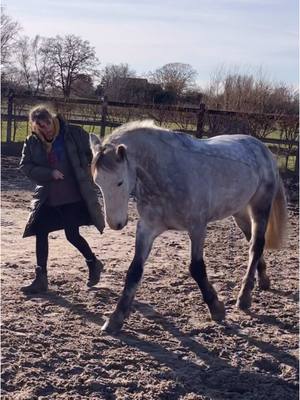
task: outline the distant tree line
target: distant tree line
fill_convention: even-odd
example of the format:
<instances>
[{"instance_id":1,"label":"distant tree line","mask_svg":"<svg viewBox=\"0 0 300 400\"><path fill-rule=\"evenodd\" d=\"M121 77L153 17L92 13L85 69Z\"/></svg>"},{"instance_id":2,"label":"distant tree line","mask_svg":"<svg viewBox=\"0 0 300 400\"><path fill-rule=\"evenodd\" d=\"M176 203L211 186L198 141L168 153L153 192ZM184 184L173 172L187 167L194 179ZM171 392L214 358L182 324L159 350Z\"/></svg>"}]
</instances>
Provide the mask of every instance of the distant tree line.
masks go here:
<instances>
[{"instance_id":1,"label":"distant tree line","mask_svg":"<svg viewBox=\"0 0 300 400\"><path fill-rule=\"evenodd\" d=\"M208 107L248 112L279 113L294 114L298 113L298 91L283 84L275 84L262 77L257 77L251 74L244 74L229 72L216 72L206 88L200 88L196 83L197 72L191 65L182 63L170 63L149 72L144 76L138 76L135 70L127 64L109 64L101 68L93 46L88 42L73 34L48 38L38 36L31 38L20 34L22 30L21 26L8 15L1 7L1 43L2 65L1 77L2 93L6 93L11 89L18 93L58 95L68 98L72 96L95 98L106 96L107 100L156 104L166 104L199 105L199 101L204 101Z\"/></svg>"},{"instance_id":2,"label":"distant tree line","mask_svg":"<svg viewBox=\"0 0 300 400\"><path fill-rule=\"evenodd\" d=\"M283 83L277 84L272 83L261 74L257 76L250 74L242 74L235 72L223 70L221 69L214 73L208 87L205 91L205 101L209 107L218 109L229 110L233 110L245 112L270 113L281 114L298 114L299 100L299 94L298 89L289 86Z\"/></svg>"}]
</instances>

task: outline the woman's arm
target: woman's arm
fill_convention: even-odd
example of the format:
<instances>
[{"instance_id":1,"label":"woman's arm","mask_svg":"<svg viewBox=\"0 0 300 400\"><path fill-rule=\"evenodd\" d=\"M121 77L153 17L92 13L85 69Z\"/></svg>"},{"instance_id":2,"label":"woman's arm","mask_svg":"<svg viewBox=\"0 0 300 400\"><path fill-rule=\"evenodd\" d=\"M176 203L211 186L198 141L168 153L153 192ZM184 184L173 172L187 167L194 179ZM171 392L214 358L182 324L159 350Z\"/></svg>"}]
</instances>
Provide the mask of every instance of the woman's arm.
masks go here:
<instances>
[{"instance_id":1,"label":"woman's arm","mask_svg":"<svg viewBox=\"0 0 300 400\"><path fill-rule=\"evenodd\" d=\"M24 144L22 152L21 161L20 159L19 169L31 180L38 184L42 184L53 180L53 170L49 167L42 166L38 165L32 161L32 156L30 146L30 138L27 138Z\"/></svg>"}]
</instances>

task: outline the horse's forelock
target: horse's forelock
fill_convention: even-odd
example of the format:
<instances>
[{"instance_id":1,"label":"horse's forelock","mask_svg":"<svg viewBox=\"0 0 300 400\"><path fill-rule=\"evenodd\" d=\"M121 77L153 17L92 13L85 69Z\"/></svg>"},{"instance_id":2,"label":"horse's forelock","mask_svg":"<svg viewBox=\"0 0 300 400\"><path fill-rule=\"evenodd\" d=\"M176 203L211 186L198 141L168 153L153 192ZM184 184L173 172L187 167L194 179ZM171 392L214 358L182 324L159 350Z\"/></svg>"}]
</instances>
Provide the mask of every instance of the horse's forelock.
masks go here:
<instances>
[{"instance_id":1,"label":"horse's forelock","mask_svg":"<svg viewBox=\"0 0 300 400\"><path fill-rule=\"evenodd\" d=\"M108 144L101 149L101 151L97 154L95 162L95 167L98 169L102 169L108 171L114 171L117 167L117 160L116 149L114 145Z\"/></svg>"}]
</instances>

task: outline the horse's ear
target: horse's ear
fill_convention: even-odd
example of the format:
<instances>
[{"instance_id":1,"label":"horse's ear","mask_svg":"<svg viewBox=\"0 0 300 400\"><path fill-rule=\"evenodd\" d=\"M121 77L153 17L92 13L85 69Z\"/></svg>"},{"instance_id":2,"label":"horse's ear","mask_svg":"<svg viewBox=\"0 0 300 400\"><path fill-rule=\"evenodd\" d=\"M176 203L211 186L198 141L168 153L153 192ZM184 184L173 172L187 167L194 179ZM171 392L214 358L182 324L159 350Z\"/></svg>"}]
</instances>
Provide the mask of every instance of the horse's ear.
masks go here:
<instances>
[{"instance_id":1,"label":"horse's ear","mask_svg":"<svg viewBox=\"0 0 300 400\"><path fill-rule=\"evenodd\" d=\"M93 155L94 156L100 152L102 147L101 145L101 141L100 141L99 137L94 134L91 133L89 136L89 139L90 145Z\"/></svg>"},{"instance_id":2,"label":"horse's ear","mask_svg":"<svg viewBox=\"0 0 300 400\"><path fill-rule=\"evenodd\" d=\"M126 146L124 144L120 144L117 148L116 151L117 157L117 161L119 161L120 162L125 160L126 156Z\"/></svg>"}]
</instances>

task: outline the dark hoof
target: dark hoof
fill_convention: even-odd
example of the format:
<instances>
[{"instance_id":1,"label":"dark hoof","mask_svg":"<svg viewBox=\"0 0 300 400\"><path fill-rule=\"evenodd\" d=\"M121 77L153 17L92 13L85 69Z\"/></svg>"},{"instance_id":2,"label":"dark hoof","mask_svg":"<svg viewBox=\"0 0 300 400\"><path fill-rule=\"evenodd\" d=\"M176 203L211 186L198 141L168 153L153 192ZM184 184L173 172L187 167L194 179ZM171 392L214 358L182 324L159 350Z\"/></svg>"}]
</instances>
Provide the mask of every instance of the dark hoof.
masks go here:
<instances>
[{"instance_id":1,"label":"dark hoof","mask_svg":"<svg viewBox=\"0 0 300 400\"><path fill-rule=\"evenodd\" d=\"M101 273L103 269L104 268L102 262L99 260L97 258L93 266L89 266L89 276L87 284L88 287L90 287L94 286L99 283L100 279Z\"/></svg>"},{"instance_id":2,"label":"dark hoof","mask_svg":"<svg viewBox=\"0 0 300 400\"><path fill-rule=\"evenodd\" d=\"M248 310L251 306L252 301L251 300L251 295L244 295L240 297L239 297L236 304L237 308L241 309L242 310Z\"/></svg>"},{"instance_id":3,"label":"dark hoof","mask_svg":"<svg viewBox=\"0 0 300 400\"><path fill-rule=\"evenodd\" d=\"M111 316L104 324L101 328L101 331L108 334L115 335L119 333L123 325L123 323L120 318L116 318Z\"/></svg>"},{"instance_id":4,"label":"dark hoof","mask_svg":"<svg viewBox=\"0 0 300 400\"><path fill-rule=\"evenodd\" d=\"M260 278L258 281L258 285L259 289L264 290L269 290L271 285L270 284L270 280L268 276L267 276L263 278Z\"/></svg>"},{"instance_id":5,"label":"dark hoof","mask_svg":"<svg viewBox=\"0 0 300 400\"><path fill-rule=\"evenodd\" d=\"M226 315L224 303L222 301L216 300L215 300L213 304L209 307L210 309L211 319L217 322L220 322L224 320Z\"/></svg>"}]
</instances>

